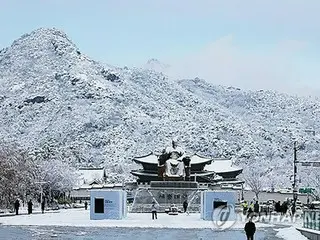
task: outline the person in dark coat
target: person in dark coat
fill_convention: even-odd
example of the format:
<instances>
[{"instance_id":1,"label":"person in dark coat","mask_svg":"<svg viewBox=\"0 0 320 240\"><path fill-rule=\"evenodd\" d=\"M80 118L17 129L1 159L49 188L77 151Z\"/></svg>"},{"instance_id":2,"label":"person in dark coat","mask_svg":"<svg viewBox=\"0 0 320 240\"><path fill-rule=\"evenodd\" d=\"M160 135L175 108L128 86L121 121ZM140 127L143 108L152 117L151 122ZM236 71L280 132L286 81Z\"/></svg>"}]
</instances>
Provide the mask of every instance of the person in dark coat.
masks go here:
<instances>
[{"instance_id":1,"label":"person in dark coat","mask_svg":"<svg viewBox=\"0 0 320 240\"><path fill-rule=\"evenodd\" d=\"M275 210L277 213L281 212L281 205L279 200L275 205Z\"/></svg>"},{"instance_id":2,"label":"person in dark coat","mask_svg":"<svg viewBox=\"0 0 320 240\"><path fill-rule=\"evenodd\" d=\"M246 223L244 228L247 238L247 240L253 240L253 239L256 229L254 222L252 222L252 218L251 217L247 223Z\"/></svg>"},{"instance_id":3,"label":"person in dark coat","mask_svg":"<svg viewBox=\"0 0 320 240\"><path fill-rule=\"evenodd\" d=\"M88 205L87 201L85 201L84 206L85 206L85 210L87 210Z\"/></svg>"},{"instance_id":4,"label":"person in dark coat","mask_svg":"<svg viewBox=\"0 0 320 240\"><path fill-rule=\"evenodd\" d=\"M14 206L16 214L17 215L18 215L19 207L20 207L20 203L18 199L15 201L15 202Z\"/></svg>"},{"instance_id":5,"label":"person in dark coat","mask_svg":"<svg viewBox=\"0 0 320 240\"><path fill-rule=\"evenodd\" d=\"M28 214L31 214L32 212L32 208L33 204L31 200L29 200L28 205Z\"/></svg>"},{"instance_id":6,"label":"person in dark coat","mask_svg":"<svg viewBox=\"0 0 320 240\"><path fill-rule=\"evenodd\" d=\"M247 214L248 206L247 200L246 202L245 200L242 204L243 208L243 213L244 215Z\"/></svg>"},{"instance_id":7,"label":"person in dark coat","mask_svg":"<svg viewBox=\"0 0 320 240\"><path fill-rule=\"evenodd\" d=\"M45 201L43 200L41 204L41 209L42 213L44 213L45 207Z\"/></svg>"},{"instance_id":8,"label":"person in dark coat","mask_svg":"<svg viewBox=\"0 0 320 240\"><path fill-rule=\"evenodd\" d=\"M188 203L186 199L183 203L184 214L185 213L187 212Z\"/></svg>"},{"instance_id":9,"label":"person in dark coat","mask_svg":"<svg viewBox=\"0 0 320 240\"><path fill-rule=\"evenodd\" d=\"M247 212L247 217L248 219L252 218L254 214L252 208L250 207Z\"/></svg>"},{"instance_id":10,"label":"person in dark coat","mask_svg":"<svg viewBox=\"0 0 320 240\"><path fill-rule=\"evenodd\" d=\"M261 215L259 213L259 209L260 207L258 201L256 201L256 203L254 205L254 211L255 215Z\"/></svg>"},{"instance_id":11,"label":"person in dark coat","mask_svg":"<svg viewBox=\"0 0 320 240\"><path fill-rule=\"evenodd\" d=\"M283 204L281 206L282 211L282 215L285 215L287 213L288 209L288 203L287 202L283 202Z\"/></svg>"},{"instance_id":12,"label":"person in dark coat","mask_svg":"<svg viewBox=\"0 0 320 240\"><path fill-rule=\"evenodd\" d=\"M157 219L157 206L155 201L153 201L152 204L151 208L152 216L152 220Z\"/></svg>"}]
</instances>

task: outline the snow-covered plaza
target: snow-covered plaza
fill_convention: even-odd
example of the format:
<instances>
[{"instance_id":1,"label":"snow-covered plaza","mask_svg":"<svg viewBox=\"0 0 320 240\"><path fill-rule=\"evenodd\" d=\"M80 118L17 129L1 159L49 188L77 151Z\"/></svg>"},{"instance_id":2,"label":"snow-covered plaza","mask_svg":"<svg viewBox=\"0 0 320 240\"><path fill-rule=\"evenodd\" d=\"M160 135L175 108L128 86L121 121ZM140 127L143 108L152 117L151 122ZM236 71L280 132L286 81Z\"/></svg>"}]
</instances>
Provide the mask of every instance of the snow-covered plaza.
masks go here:
<instances>
[{"instance_id":1,"label":"snow-covered plaza","mask_svg":"<svg viewBox=\"0 0 320 240\"><path fill-rule=\"evenodd\" d=\"M158 220L151 220L151 214L145 213L129 213L125 219L121 220L90 220L89 211L82 209L67 209L54 212L47 212L44 214L38 214L11 216L4 216L0 217L0 239L45 239L51 237L57 237L57 239L117 239L121 240L130 237L130 239L173 239L180 236L185 239L245 239L245 235L243 229L245 222L241 221L236 223L230 228L223 230L216 228L212 221L205 221L200 219L200 214L181 214L173 216L163 213L158 214ZM301 220L299 219L293 223L288 223L282 222L278 223L274 222L267 224L256 222L257 231L255 239L275 239L306 240L294 227L301 226Z\"/></svg>"}]
</instances>

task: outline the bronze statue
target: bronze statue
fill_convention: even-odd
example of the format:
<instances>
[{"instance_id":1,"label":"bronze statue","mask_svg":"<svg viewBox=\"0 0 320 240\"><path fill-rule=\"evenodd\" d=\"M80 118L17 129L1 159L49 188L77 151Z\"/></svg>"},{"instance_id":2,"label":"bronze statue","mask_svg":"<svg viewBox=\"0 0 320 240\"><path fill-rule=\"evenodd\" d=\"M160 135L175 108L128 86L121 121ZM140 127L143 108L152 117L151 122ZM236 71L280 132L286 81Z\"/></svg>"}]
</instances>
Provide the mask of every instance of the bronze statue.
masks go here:
<instances>
[{"instance_id":1,"label":"bronze statue","mask_svg":"<svg viewBox=\"0 0 320 240\"><path fill-rule=\"evenodd\" d=\"M177 145L177 141L176 140L172 140L172 146L165 148L162 153L159 157L158 159L159 165L159 178L162 180L185 180L186 176L186 167L189 167L190 161L190 157L185 156L185 151L180 147Z\"/></svg>"}]
</instances>

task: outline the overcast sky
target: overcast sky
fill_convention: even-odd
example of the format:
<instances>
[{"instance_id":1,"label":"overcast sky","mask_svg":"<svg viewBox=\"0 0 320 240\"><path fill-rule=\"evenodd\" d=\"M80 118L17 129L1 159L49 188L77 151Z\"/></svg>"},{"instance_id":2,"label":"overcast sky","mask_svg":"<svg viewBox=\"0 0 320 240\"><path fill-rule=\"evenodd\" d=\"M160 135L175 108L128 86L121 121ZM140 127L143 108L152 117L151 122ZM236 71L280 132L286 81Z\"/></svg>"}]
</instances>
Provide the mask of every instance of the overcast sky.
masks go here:
<instances>
[{"instance_id":1,"label":"overcast sky","mask_svg":"<svg viewBox=\"0 0 320 240\"><path fill-rule=\"evenodd\" d=\"M156 58L163 62L171 65L171 73L180 77L201 77L213 83L249 89L271 89L302 94L320 92L319 70L320 40L320 0L167 0L43 0L0 0L0 48L8 46L21 35L40 27L55 27L65 31L82 51L91 57L102 62L120 66L142 66L149 58Z\"/></svg>"}]
</instances>

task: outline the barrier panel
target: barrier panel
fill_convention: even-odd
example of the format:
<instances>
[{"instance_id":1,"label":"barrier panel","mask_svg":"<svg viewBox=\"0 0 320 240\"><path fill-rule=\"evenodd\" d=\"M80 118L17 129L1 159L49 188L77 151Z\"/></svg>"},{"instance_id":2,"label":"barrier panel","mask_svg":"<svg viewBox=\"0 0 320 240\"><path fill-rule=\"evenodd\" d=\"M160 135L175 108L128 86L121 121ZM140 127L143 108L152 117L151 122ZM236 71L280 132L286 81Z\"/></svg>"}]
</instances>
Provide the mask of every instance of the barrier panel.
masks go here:
<instances>
[{"instance_id":1,"label":"barrier panel","mask_svg":"<svg viewBox=\"0 0 320 240\"><path fill-rule=\"evenodd\" d=\"M237 197L237 192L233 191L204 191L202 192L201 193L201 219L207 220L222 221L234 221L236 218L235 205Z\"/></svg>"},{"instance_id":2,"label":"barrier panel","mask_svg":"<svg viewBox=\"0 0 320 240\"><path fill-rule=\"evenodd\" d=\"M126 192L121 190L91 190L90 193L90 220L113 219L123 219L127 214L127 201Z\"/></svg>"},{"instance_id":3,"label":"barrier panel","mask_svg":"<svg viewBox=\"0 0 320 240\"><path fill-rule=\"evenodd\" d=\"M304 210L303 215L303 227L306 228L320 231L320 210Z\"/></svg>"}]
</instances>

